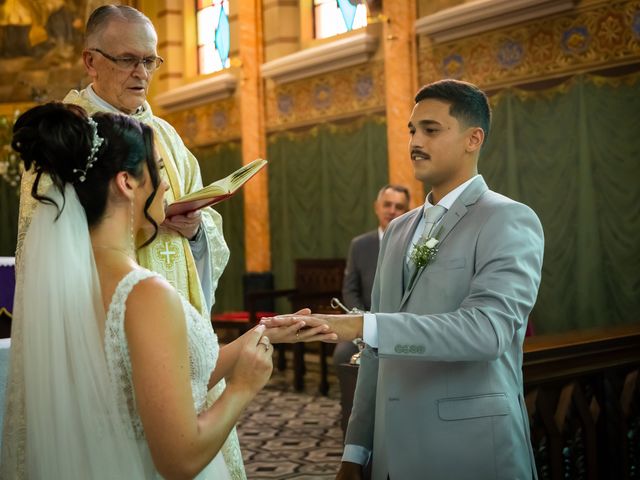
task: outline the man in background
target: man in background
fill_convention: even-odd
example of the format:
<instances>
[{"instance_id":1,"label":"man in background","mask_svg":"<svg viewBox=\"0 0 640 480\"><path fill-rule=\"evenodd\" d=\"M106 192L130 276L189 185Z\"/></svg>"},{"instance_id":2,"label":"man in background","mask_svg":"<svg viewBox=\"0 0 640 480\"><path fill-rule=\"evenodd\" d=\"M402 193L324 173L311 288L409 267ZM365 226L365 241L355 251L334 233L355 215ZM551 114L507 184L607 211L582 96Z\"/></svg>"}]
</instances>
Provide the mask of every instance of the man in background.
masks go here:
<instances>
[{"instance_id":1,"label":"man in background","mask_svg":"<svg viewBox=\"0 0 640 480\"><path fill-rule=\"evenodd\" d=\"M378 228L354 238L350 246L342 289L343 301L348 308L356 308L366 311L370 310L371 302L371 293L376 267L380 242L385 231L390 221L407 212L409 208L410 196L409 191L406 187L399 185L387 184L380 189L373 206L378 222Z\"/></svg>"}]
</instances>

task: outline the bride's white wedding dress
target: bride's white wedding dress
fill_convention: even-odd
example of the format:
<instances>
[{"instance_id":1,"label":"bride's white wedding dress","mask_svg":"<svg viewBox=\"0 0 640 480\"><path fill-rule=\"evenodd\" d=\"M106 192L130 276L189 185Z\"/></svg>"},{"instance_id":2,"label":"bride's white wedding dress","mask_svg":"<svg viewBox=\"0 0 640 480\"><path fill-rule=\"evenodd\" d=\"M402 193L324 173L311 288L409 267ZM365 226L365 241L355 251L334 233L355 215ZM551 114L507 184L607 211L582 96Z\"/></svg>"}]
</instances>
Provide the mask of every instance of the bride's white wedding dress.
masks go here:
<instances>
[{"instance_id":1,"label":"bride's white wedding dress","mask_svg":"<svg viewBox=\"0 0 640 480\"><path fill-rule=\"evenodd\" d=\"M154 467L140 418L136 409L135 397L133 388L130 356L124 328L124 322L127 298L136 284L145 279L160 275L145 269L141 268L129 272L119 283L114 293L107 313L104 342L108 370L112 381L118 390L123 393L122 397L127 404L119 407L127 410L125 417L130 419L145 472L145 478L160 478ZM190 303L180 296L186 321L190 360L190 376L193 400L197 414L201 413L206 407L209 378L217 362L219 351L219 345L210 323L198 313ZM229 479L230 475L220 451L209 465L195 478L199 480L216 480Z\"/></svg>"},{"instance_id":2,"label":"bride's white wedding dress","mask_svg":"<svg viewBox=\"0 0 640 480\"><path fill-rule=\"evenodd\" d=\"M124 328L124 318L127 297L138 282L157 274L143 269L134 270L122 279L115 292L106 318L86 217L73 186L65 184L64 195L54 187L45 193L59 207L42 202L35 210L29 226L22 229L20 264L14 307L14 326L22 341L12 346L8 404L18 414L5 417L0 479L50 479L134 480L159 478L152 461L140 419L136 409L131 377L131 366ZM208 380L219 355L217 339L208 320L202 317L186 300L182 299L189 344L191 387L196 412L206 409ZM229 470L219 453L196 479L229 479ZM240 452L234 460L233 471L242 471ZM99 331L99 325L105 325L104 333ZM153 328L153 319L149 319L149 328Z\"/></svg>"}]
</instances>

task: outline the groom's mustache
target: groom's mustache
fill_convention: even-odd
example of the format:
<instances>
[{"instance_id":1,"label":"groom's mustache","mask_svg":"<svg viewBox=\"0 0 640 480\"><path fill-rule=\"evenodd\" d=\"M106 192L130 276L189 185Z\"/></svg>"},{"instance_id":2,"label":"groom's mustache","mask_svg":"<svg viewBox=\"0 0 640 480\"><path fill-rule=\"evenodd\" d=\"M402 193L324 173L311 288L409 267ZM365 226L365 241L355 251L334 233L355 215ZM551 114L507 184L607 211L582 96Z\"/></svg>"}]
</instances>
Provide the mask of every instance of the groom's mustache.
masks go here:
<instances>
[{"instance_id":1,"label":"groom's mustache","mask_svg":"<svg viewBox=\"0 0 640 480\"><path fill-rule=\"evenodd\" d=\"M430 155L420 149L414 148L415 149L411 149L410 155L412 160L424 159L425 160L430 160Z\"/></svg>"}]
</instances>

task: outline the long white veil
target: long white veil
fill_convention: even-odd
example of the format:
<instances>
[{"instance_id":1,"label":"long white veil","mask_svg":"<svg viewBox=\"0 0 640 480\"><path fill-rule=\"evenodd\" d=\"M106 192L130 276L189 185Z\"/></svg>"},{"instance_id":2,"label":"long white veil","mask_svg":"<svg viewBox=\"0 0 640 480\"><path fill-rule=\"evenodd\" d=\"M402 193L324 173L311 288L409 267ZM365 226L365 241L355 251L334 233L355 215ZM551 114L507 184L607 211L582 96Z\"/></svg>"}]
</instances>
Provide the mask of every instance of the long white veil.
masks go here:
<instances>
[{"instance_id":1,"label":"long white veil","mask_svg":"<svg viewBox=\"0 0 640 480\"><path fill-rule=\"evenodd\" d=\"M143 464L131 429L131 424L122 392L116 391L110 379L105 357L103 337L105 314L101 298L100 285L92 250L86 216L73 187L66 184L64 209L57 219L58 208L42 203L36 210L27 233L24 246L23 294L14 311L16 321L23 322L24 346L24 372L26 415L26 472L29 479L51 478L68 479L105 479L144 478ZM47 193L59 206L63 205L62 194L52 186Z\"/></svg>"}]
</instances>

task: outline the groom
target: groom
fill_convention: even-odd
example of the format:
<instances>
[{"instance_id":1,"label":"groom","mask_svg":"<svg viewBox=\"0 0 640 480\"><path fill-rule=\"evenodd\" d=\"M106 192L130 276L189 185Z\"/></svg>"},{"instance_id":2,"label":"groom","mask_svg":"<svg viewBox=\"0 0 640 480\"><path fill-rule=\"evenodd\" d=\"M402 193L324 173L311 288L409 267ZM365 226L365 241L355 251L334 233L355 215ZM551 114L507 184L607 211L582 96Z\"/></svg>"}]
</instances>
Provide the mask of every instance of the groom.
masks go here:
<instances>
[{"instance_id":1,"label":"groom","mask_svg":"<svg viewBox=\"0 0 640 480\"><path fill-rule=\"evenodd\" d=\"M523 393L522 348L528 317L537 297L543 254L543 232L538 218L530 208L491 191L477 171L479 153L490 130L490 109L485 94L472 84L453 80L444 80L425 86L418 92L409 125L411 159L416 178L432 187L424 205L391 222L382 240L372 296L372 314L304 317L308 325L326 320L342 341L362 336L367 346L363 352L339 479L358 479L373 452L373 480L434 479L442 480L527 479L536 478Z\"/></svg>"}]
</instances>

